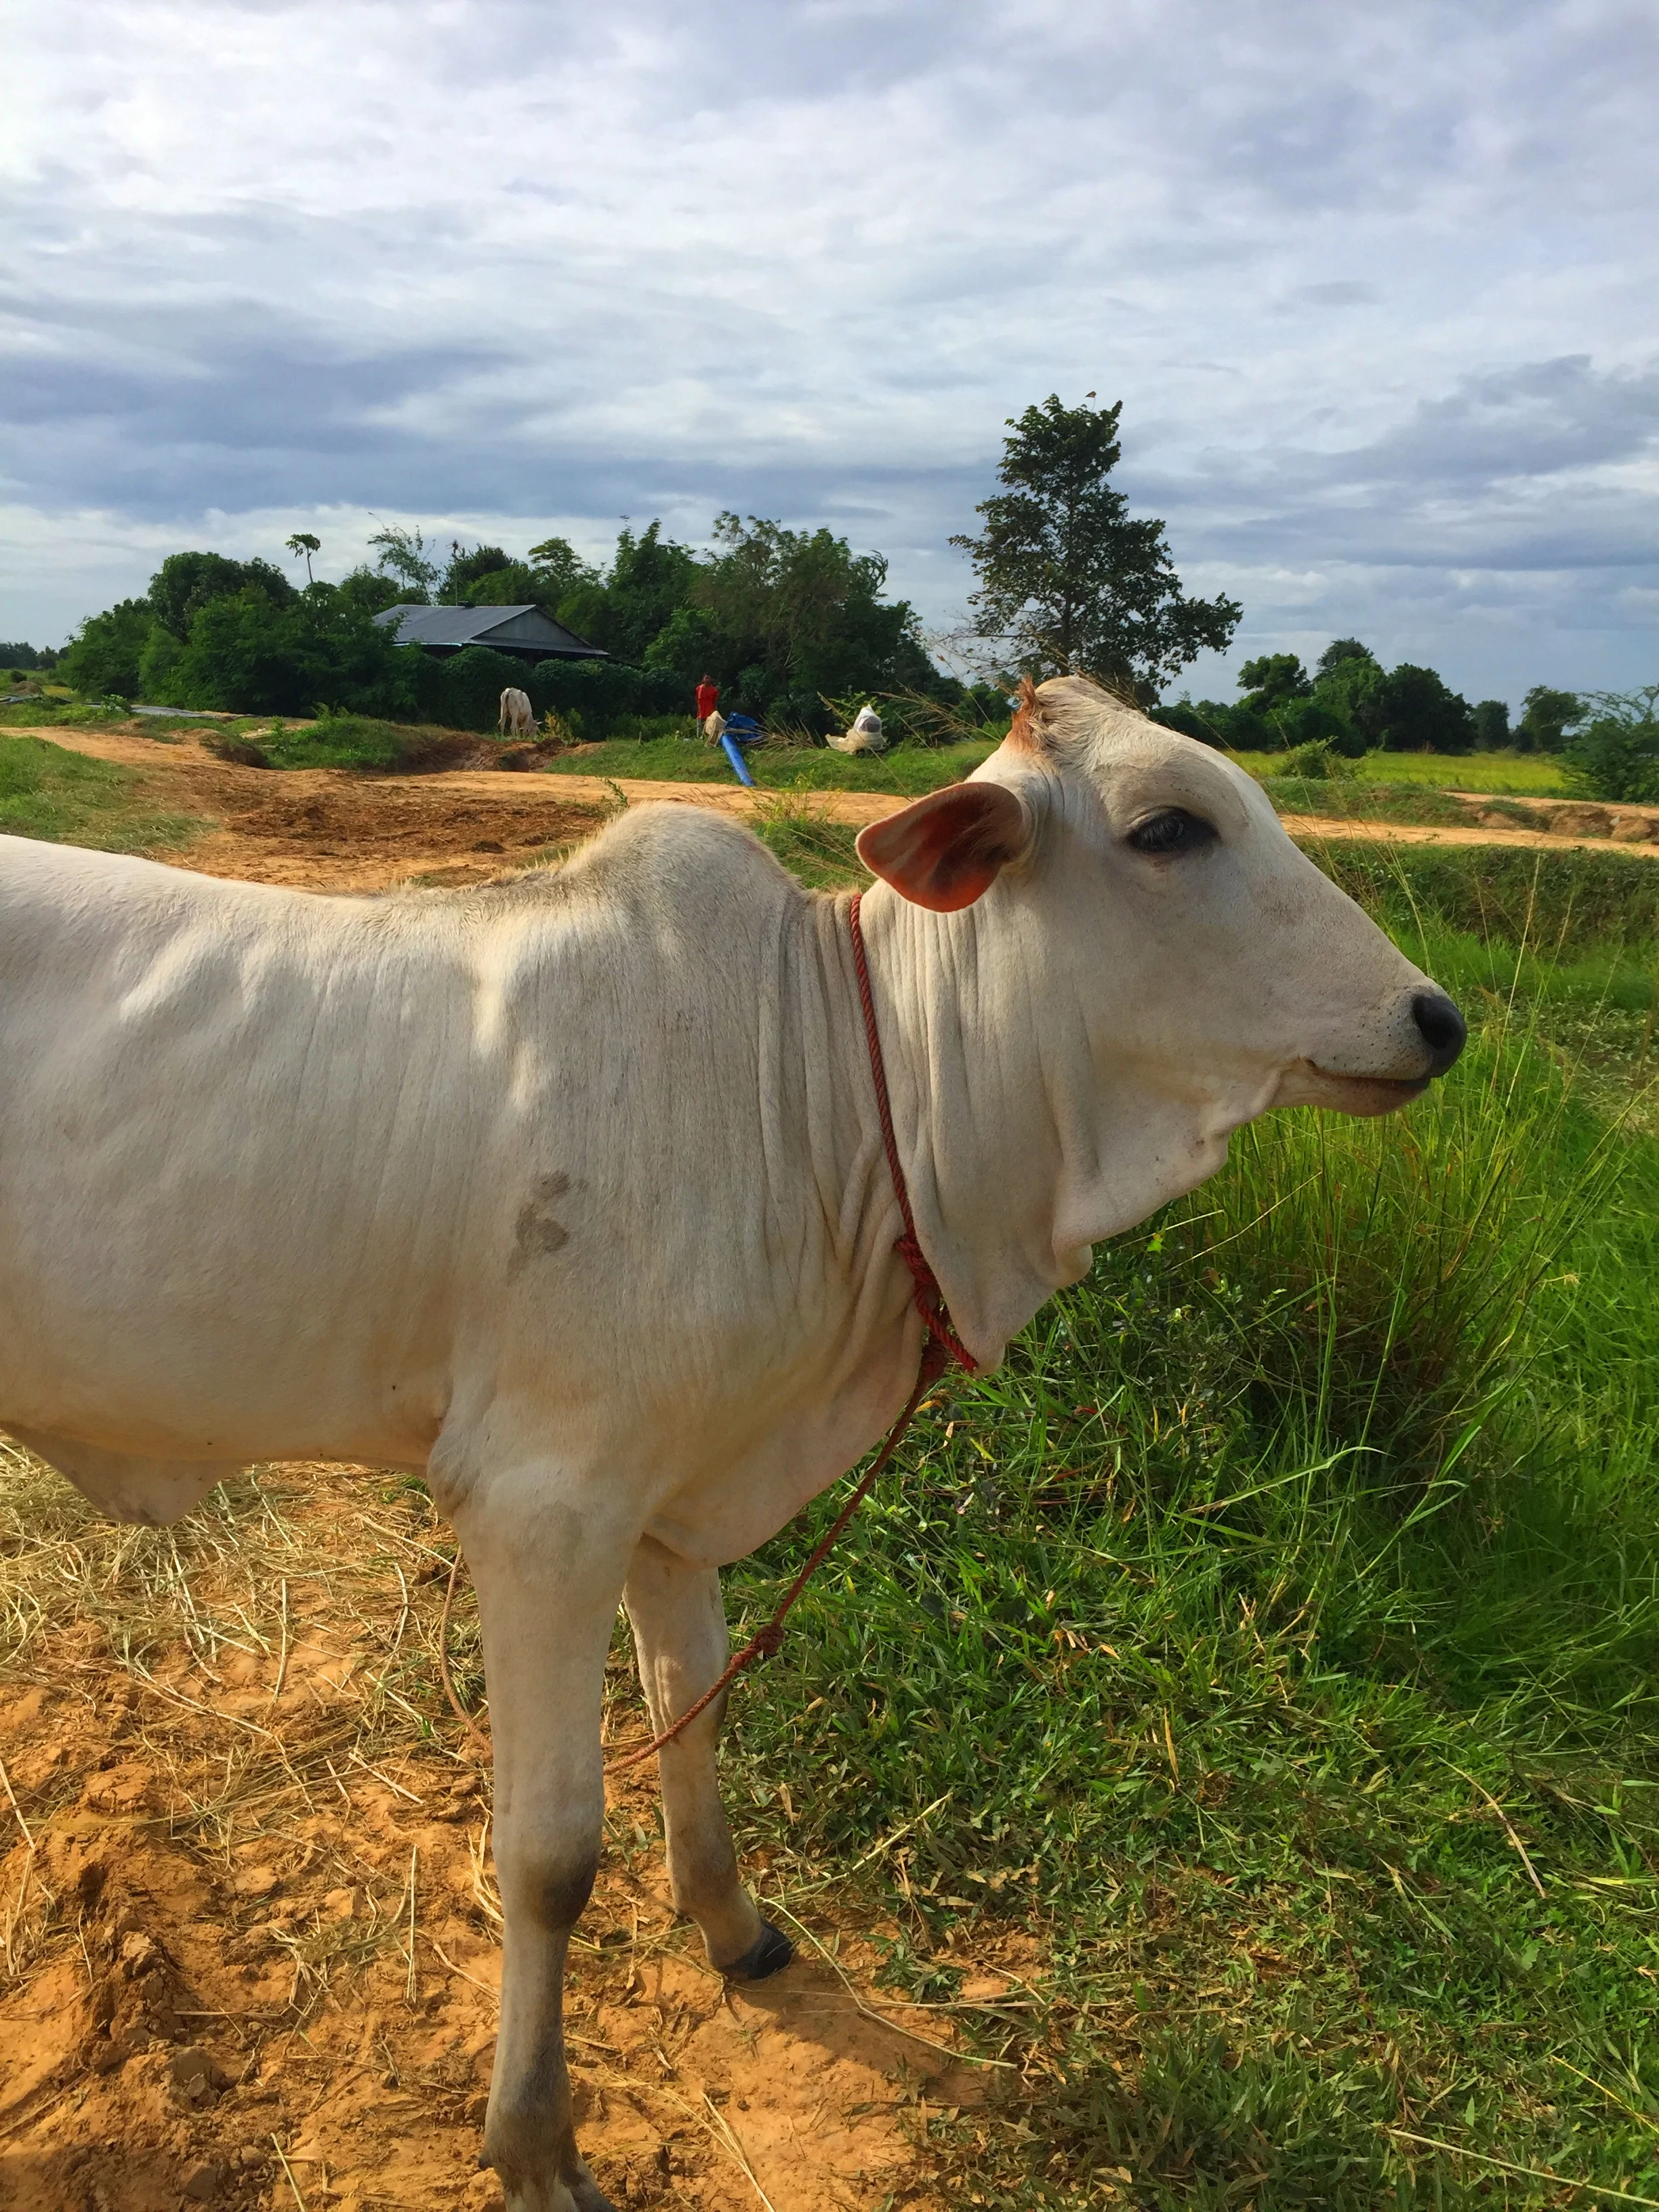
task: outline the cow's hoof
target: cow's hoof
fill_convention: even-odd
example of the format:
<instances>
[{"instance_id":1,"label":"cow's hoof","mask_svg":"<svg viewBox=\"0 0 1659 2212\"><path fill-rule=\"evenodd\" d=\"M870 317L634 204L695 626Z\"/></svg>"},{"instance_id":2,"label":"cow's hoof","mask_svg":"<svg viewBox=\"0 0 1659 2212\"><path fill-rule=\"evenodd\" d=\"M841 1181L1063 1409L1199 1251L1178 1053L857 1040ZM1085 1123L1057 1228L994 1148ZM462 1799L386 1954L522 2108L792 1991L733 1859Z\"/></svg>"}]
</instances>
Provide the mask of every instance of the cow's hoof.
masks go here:
<instances>
[{"instance_id":1,"label":"cow's hoof","mask_svg":"<svg viewBox=\"0 0 1659 2212\"><path fill-rule=\"evenodd\" d=\"M583 2163L574 2170L567 2172L562 2178L576 2212L617 2212L613 2203L602 2191Z\"/></svg>"},{"instance_id":2,"label":"cow's hoof","mask_svg":"<svg viewBox=\"0 0 1659 2212\"><path fill-rule=\"evenodd\" d=\"M761 1934L743 1957L718 1969L727 1980L754 1983L768 1978L789 1965L794 1955L794 1948L790 1940L769 1923L763 1920Z\"/></svg>"}]
</instances>

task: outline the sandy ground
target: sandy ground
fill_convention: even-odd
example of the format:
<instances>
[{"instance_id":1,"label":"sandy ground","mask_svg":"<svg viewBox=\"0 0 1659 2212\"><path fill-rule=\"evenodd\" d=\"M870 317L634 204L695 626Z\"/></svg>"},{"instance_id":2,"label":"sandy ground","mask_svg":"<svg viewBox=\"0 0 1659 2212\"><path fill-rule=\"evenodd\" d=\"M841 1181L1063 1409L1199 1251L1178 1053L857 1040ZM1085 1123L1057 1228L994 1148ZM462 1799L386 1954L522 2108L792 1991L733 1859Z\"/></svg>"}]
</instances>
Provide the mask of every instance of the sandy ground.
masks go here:
<instances>
[{"instance_id":1,"label":"sandy ground","mask_svg":"<svg viewBox=\"0 0 1659 2212\"><path fill-rule=\"evenodd\" d=\"M0 1756L16 1809L0 1794L0 2193L4 2212L322 2212L501 2210L501 2188L476 2162L499 2012L499 1914L488 1848L489 1774L456 1723L422 1734L387 1712L380 1686L418 1644L428 1703L443 1577L430 1548L447 1537L426 1505L392 1504L375 1470L280 1465L258 1477L276 1514L265 1554L256 1516L216 1569L188 1537L161 1650L129 1666L82 1603L38 1632L0 1700ZM725 1984L667 1901L651 1767L612 1777L602 1875L571 1954L566 2014L580 2142L618 2208L771 2206L775 2212L946 2212L928 2122L967 2113L1019 2075L952 2056L962 2008L913 2007L876 1984L874 1931L848 1923L827 1881L799 1889L752 1851L744 1871L799 1952L791 1966L752 1989ZM976 2006L1022 1992L1036 1947L1011 1929L975 1942L961 1996ZM611 1670L611 1735L633 1742L643 1719L629 1662L618 1656ZM115 1586L106 1549L93 1577L120 1605L140 1579L130 1555ZM185 1641L185 1612L235 1639Z\"/></svg>"},{"instance_id":2,"label":"sandy ground","mask_svg":"<svg viewBox=\"0 0 1659 2212\"><path fill-rule=\"evenodd\" d=\"M147 794L158 807L202 817L216 825L195 842L157 856L204 872L316 890L368 892L414 880L433 885L479 881L590 834L618 802L691 804L744 818L774 795L740 787L638 780L617 784L596 777L468 770L374 778L332 769L280 772L239 767L219 761L188 738L177 744L118 732L43 728L33 733L78 752L140 770ZM830 793L812 799L830 817L863 824L906 802L878 795Z\"/></svg>"},{"instance_id":3,"label":"sandy ground","mask_svg":"<svg viewBox=\"0 0 1659 2212\"><path fill-rule=\"evenodd\" d=\"M212 821L209 833L165 858L205 872L320 890L373 891L410 881L451 884L481 879L589 834L617 802L693 804L744 818L781 795L731 786L475 770L370 778L339 771L270 772L222 763L189 738L173 744L133 733L44 728L36 733L70 749L140 769L155 804ZM1312 816L1285 817L1285 827L1296 837L1440 846L1480 844L1547 851L1608 846L1659 859L1659 810L1550 800L1503 802L1532 817L1539 827L1522 826L1481 794L1456 794L1471 810L1467 825L1411 825ZM802 793L805 803L830 819L864 825L902 807L906 800L874 793Z\"/></svg>"}]
</instances>

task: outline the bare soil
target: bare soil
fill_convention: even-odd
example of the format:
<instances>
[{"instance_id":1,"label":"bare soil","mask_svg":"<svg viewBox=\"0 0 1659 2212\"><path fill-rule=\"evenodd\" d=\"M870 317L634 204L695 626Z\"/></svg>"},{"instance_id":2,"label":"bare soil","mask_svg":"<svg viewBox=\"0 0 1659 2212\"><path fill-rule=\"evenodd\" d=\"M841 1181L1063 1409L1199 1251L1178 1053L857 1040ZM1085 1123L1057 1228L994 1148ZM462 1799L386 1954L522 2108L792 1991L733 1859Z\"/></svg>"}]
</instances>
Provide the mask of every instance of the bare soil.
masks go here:
<instances>
[{"instance_id":1,"label":"bare soil","mask_svg":"<svg viewBox=\"0 0 1659 2212\"><path fill-rule=\"evenodd\" d=\"M196 817L212 825L190 843L155 856L201 872L324 891L371 892L411 882L438 885L483 881L591 835L621 802L693 804L744 818L777 796L732 787L637 780L618 784L604 779L473 769L408 775L368 775L344 770L272 771L222 763L189 736L173 744L126 732L46 727L32 733L75 751L137 769L147 799L158 809ZM813 794L812 805L833 819L864 823L905 805L902 799L860 793Z\"/></svg>"},{"instance_id":2,"label":"bare soil","mask_svg":"<svg viewBox=\"0 0 1659 2212\"><path fill-rule=\"evenodd\" d=\"M0 2203L10 2212L275 2212L275 2208L500 2208L500 2185L476 2166L499 2008L499 1911L489 1852L489 1775L457 1723L409 1726L408 1692L441 1713L431 1669L447 1532L373 1470L289 1465L260 1471L268 1525L244 1513L218 1565L186 1523L170 1605L149 1623L95 1620L84 1602L36 1633L0 1695L0 1755L15 1804L0 1803ZM944 2212L928 2122L974 2109L1009 2072L953 2057L955 2008L910 2007L873 1985L874 1944L760 1851L747 1864L766 1907L798 1942L796 1962L752 1989L723 1984L666 1899L652 1771L612 1778L603 1873L571 1956L567 2022L581 2146L617 2206L839 2212L890 2205ZM75 1540L100 1549L91 1578L131 1607L169 1539L97 1532ZM1034 1946L1012 1932L975 1954L964 1998L986 2002L1021 1987ZM613 1662L609 1731L631 1742L643 1721L627 1660ZM155 1647L126 1662L108 1632Z\"/></svg>"},{"instance_id":3,"label":"bare soil","mask_svg":"<svg viewBox=\"0 0 1659 2212\"><path fill-rule=\"evenodd\" d=\"M168 743L131 731L44 727L35 733L64 747L140 770L146 795L159 808L195 815L214 825L187 846L156 856L208 873L322 890L368 892L411 882L443 885L483 880L590 835L620 802L689 804L746 818L779 796L725 786L562 775L556 778L477 768L387 777L332 770L269 771L222 763L190 735ZM1316 816L1286 816L1285 827L1296 837L1444 846L1487 845L1543 850L1611 846L1659 858L1659 809L1451 793L1470 808L1467 824L1417 825ZM906 799L873 793L805 793L804 803L827 819L863 825L901 808Z\"/></svg>"}]
</instances>

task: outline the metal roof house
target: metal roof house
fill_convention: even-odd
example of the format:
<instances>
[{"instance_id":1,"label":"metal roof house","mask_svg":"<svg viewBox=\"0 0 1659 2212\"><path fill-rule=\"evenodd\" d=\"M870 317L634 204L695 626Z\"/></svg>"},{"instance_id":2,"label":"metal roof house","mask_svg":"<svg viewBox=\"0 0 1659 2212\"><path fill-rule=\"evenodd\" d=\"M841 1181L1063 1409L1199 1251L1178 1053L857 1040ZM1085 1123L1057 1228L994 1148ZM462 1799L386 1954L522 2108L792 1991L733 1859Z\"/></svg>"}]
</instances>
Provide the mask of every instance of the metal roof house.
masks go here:
<instances>
[{"instance_id":1,"label":"metal roof house","mask_svg":"<svg viewBox=\"0 0 1659 2212\"><path fill-rule=\"evenodd\" d=\"M404 604L387 609L374 617L378 624L393 628L398 645L417 645L438 656L448 656L472 646L482 646L530 660L547 659L605 659L610 656L554 621L538 605L434 606Z\"/></svg>"}]
</instances>

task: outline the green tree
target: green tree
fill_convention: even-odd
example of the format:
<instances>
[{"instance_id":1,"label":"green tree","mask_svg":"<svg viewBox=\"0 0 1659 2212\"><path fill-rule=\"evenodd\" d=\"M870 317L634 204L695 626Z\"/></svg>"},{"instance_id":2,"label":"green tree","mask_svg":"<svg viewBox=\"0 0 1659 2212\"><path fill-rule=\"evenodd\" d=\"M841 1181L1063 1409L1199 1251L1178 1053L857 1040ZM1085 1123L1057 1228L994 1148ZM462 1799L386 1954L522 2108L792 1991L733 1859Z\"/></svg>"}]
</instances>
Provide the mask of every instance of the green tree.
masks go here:
<instances>
[{"instance_id":1,"label":"green tree","mask_svg":"<svg viewBox=\"0 0 1659 2212\"><path fill-rule=\"evenodd\" d=\"M82 622L60 655L56 673L63 682L88 696L134 698L140 695L140 660L155 617L149 599L130 599Z\"/></svg>"},{"instance_id":2,"label":"green tree","mask_svg":"<svg viewBox=\"0 0 1659 2212\"><path fill-rule=\"evenodd\" d=\"M1585 702L1577 695L1543 685L1534 686L1525 695L1522 718L1516 732L1517 750L1559 752L1567 743L1567 733L1585 713Z\"/></svg>"},{"instance_id":3,"label":"green tree","mask_svg":"<svg viewBox=\"0 0 1659 2212\"><path fill-rule=\"evenodd\" d=\"M397 578L383 571L360 565L346 574L337 588L343 603L372 615L406 601L406 590Z\"/></svg>"},{"instance_id":4,"label":"green tree","mask_svg":"<svg viewBox=\"0 0 1659 2212\"><path fill-rule=\"evenodd\" d=\"M1659 683L1628 694L1594 692L1574 702L1584 724L1565 748L1565 758L1579 787L1602 800L1659 804Z\"/></svg>"},{"instance_id":5,"label":"green tree","mask_svg":"<svg viewBox=\"0 0 1659 2212\"><path fill-rule=\"evenodd\" d=\"M1250 702L1259 712L1267 713L1293 700L1310 696L1313 687L1297 655L1283 653L1260 657L1244 664L1237 678L1240 687L1252 695Z\"/></svg>"},{"instance_id":6,"label":"green tree","mask_svg":"<svg viewBox=\"0 0 1659 2212\"><path fill-rule=\"evenodd\" d=\"M720 656L719 641L712 618L702 608L688 605L678 608L646 650L642 665L647 669L671 672L692 692L704 671L711 671Z\"/></svg>"},{"instance_id":7,"label":"green tree","mask_svg":"<svg viewBox=\"0 0 1659 2212\"><path fill-rule=\"evenodd\" d=\"M369 546L378 550L377 566L382 573L395 579L403 588L403 603L428 604L441 576L437 563L428 555L423 532L418 526L411 531L398 526L387 526L369 538Z\"/></svg>"},{"instance_id":8,"label":"green tree","mask_svg":"<svg viewBox=\"0 0 1659 2212\"><path fill-rule=\"evenodd\" d=\"M921 641L917 620L908 602L884 600L888 564L879 553L858 554L828 529L793 532L775 521L726 513L715 519L716 552L696 573L693 599L712 623L714 647L709 664L723 683L734 683L733 702L753 712L772 712L814 726L828 724L823 700L859 690L935 691L941 682Z\"/></svg>"},{"instance_id":9,"label":"green tree","mask_svg":"<svg viewBox=\"0 0 1659 2212\"><path fill-rule=\"evenodd\" d=\"M611 565L602 579L590 573L558 602L556 618L589 642L599 645L615 658L635 666L641 664L648 647L682 605L690 600L700 565L688 549L662 537L660 521L654 520L637 536L627 525L620 531Z\"/></svg>"},{"instance_id":10,"label":"green tree","mask_svg":"<svg viewBox=\"0 0 1659 2212\"><path fill-rule=\"evenodd\" d=\"M322 706L398 718L411 711L418 680L420 654L398 647L367 610L354 605L333 586L319 583L278 605L257 585L201 608L170 674L181 705L248 713L309 714Z\"/></svg>"},{"instance_id":11,"label":"green tree","mask_svg":"<svg viewBox=\"0 0 1659 2212\"><path fill-rule=\"evenodd\" d=\"M555 535L530 548L526 558L538 579L538 600L552 611L580 587L599 581L599 572L581 558L566 539Z\"/></svg>"},{"instance_id":12,"label":"green tree","mask_svg":"<svg viewBox=\"0 0 1659 2212\"><path fill-rule=\"evenodd\" d=\"M289 536L285 542L286 549L296 558L302 555L306 559L308 585L313 580L312 570L312 558L320 549L320 539L311 532L298 532Z\"/></svg>"},{"instance_id":13,"label":"green tree","mask_svg":"<svg viewBox=\"0 0 1659 2212\"><path fill-rule=\"evenodd\" d=\"M1462 754L1472 750L1474 740L1473 717L1467 702L1450 690L1435 671L1409 664L1401 664L1376 684L1359 703L1355 719L1366 738L1387 750Z\"/></svg>"},{"instance_id":14,"label":"green tree","mask_svg":"<svg viewBox=\"0 0 1659 2212\"><path fill-rule=\"evenodd\" d=\"M1005 641L1012 664L1025 673L1085 672L1152 696L1204 649L1224 650L1242 615L1242 607L1223 596L1209 601L1188 599L1174 568L1160 520L1130 519L1126 499L1108 481L1121 454L1117 432L1122 406L1067 408L1053 395L1010 421L999 475L1005 489L976 508L985 525L979 538L952 537L974 561L979 584L970 600L979 635Z\"/></svg>"},{"instance_id":15,"label":"green tree","mask_svg":"<svg viewBox=\"0 0 1659 2212\"><path fill-rule=\"evenodd\" d=\"M160 704L186 703L172 697L177 665L185 649L182 641L160 623L152 623L139 659L140 696L146 702Z\"/></svg>"},{"instance_id":16,"label":"green tree","mask_svg":"<svg viewBox=\"0 0 1659 2212\"><path fill-rule=\"evenodd\" d=\"M1486 700L1476 703L1472 711L1475 745L1480 750L1496 750L1506 749L1511 741L1507 702L1496 700Z\"/></svg>"},{"instance_id":17,"label":"green tree","mask_svg":"<svg viewBox=\"0 0 1659 2212\"><path fill-rule=\"evenodd\" d=\"M261 591L276 606L291 604L296 597L295 587L277 568L258 558L242 562L212 552L190 550L167 556L149 582L149 600L156 619L180 641L188 638L196 616L205 605L252 586Z\"/></svg>"},{"instance_id":18,"label":"green tree","mask_svg":"<svg viewBox=\"0 0 1659 2212\"><path fill-rule=\"evenodd\" d=\"M1356 639L1335 640L1319 657L1314 679L1314 697L1352 728L1362 730L1361 710L1364 702L1382 680L1384 672L1374 654Z\"/></svg>"}]
</instances>

